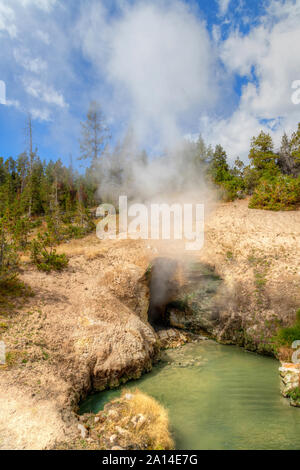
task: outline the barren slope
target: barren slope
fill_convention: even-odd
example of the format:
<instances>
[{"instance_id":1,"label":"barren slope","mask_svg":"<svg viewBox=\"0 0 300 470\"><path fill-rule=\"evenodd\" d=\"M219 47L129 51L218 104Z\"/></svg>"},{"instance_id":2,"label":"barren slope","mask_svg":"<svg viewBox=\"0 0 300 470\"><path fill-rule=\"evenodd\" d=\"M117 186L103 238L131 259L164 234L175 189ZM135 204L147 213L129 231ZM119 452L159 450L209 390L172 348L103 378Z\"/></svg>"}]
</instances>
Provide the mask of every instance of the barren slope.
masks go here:
<instances>
[{"instance_id":1,"label":"barren slope","mask_svg":"<svg viewBox=\"0 0 300 470\"><path fill-rule=\"evenodd\" d=\"M182 245L136 241L99 241L94 234L85 239L61 246L60 250L70 255L70 264L66 272L49 275L37 272L35 268L27 267L22 277L33 289L36 295L5 320L9 328L2 334L11 358L9 367L0 369L0 448L12 448L39 449L52 447L56 441L64 441L78 434L76 415L72 411L80 398L93 387L100 389L137 376L149 369L158 352L157 336L147 322L148 290L144 275L150 262L157 256L182 256ZM300 212L275 213L249 210L245 201L219 205L207 221L205 246L201 253L194 253L197 259L214 266L223 279L223 286L216 298L220 315L213 332L223 341L233 341L262 351L267 349L268 340L279 325L293 322L296 308L300 307L300 279L299 262Z\"/></svg>"}]
</instances>

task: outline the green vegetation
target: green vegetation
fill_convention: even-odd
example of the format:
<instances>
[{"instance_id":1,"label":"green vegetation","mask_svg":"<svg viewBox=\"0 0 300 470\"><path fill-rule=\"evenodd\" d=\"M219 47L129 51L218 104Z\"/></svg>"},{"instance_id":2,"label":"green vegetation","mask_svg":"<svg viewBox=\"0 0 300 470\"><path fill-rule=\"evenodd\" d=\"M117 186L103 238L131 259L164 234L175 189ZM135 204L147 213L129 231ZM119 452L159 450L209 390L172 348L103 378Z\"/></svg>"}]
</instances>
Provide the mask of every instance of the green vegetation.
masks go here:
<instances>
[{"instance_id":1,"label":"green vegetation","mask_svg":"<svg viewBox=\"0 0 300 470\"><path fill-rule=\"evenodd\" d=\"M299 402L300 404L300 387L296 387L296 388L292 390L289 392L288 392L287 396L291 399L296 402Z\"/></svg>"},{"instance_id":2,"label":"green vegetation","mask_svg":"<svg viewBox=\"0 0 300 470\"><path fill-rule=\"evenodd\" d=\"M68 264L67 256L57 254L54 247L63 241L73 238L80 238L94 230L95 226L92 219L90 208L100 202L94 197L99 183L93 175L94 169L88 169L84 176L74 171L71 159L69 167L64 166L60 160L55 162L51 161L47 163L40 158L38 150L33 148L33 127L30 115L26 121L27 141L27 150L14 159L11 157L5 160L0 156L0 287L14 284L18 284L17 278L21 254L30 253L32 262L40 269L47 272L53 269L60 271ZM103 151L102 145L104 128L101 114L93 103L93 111L89 110L86 123L82 125L83 129L81 147L83 159L93 156L93 166Z\"/></svg>"},{"instance_id":3,"label":"green vegetation","mask_svg":"<svg viewBox=\"0 0 300 470\"><path fill-rule=\"evenodd\" d=\"M298 208L300 204L300 122L297 130L290 138L285 134L282 139L281 147L278 152L274 152L274 145L271 136L263 132L252 139L249 155L250 165L246 166L238 158L232 168L228 166L226 153L222 147L218 145L213 153L210 149L210 157L207 162L208 168L207 173L214 184L218 186L225 201L231 201L237 198L242 198L248 195L252 196L249 206L251 208L277 211L282 210L293 210Z\"/></svg>"},{"instance_id":4,"label":"green vegetation","mask_svg":"<svg viewBox=\"0 0 300 470\"><path fill-rule=\"evenodd\" d=\"M6 355L6 366L10 368L15 366L18 364L26 364L28 360L27 358L28 356L26 351L20 350L14 350L12 351L8 351Z\"/></svg>"},{"instance_id":5,"label":"green vegetation","mask_svg":"<svg viewBox=\"0 0 300 470\"><path fill-rule=\"evenodd\" d=\"M68 259L65 254L58 254L53 246L50 235L47 233L43 235L43 236L39 234L37 239L32 241L31 248L31 257L32 261L37 267L40 271L49 272L52 270L60 271L64 269L68 264Z\"/></svg>"},{"instance_id":6,"label":"green vegetation","mask_svg":"<svg viewBox=\"0 0 300 470\"><path fill-rule=\"evenodd\" d=\"M142 172L147 170L148 154L134 149L131 132L113 149L108 149L109 133L98 103L91 103L86 120L82 125L82 134L80 142L80 159L90 163L84 174L74 171L71 159L69 167L64 166L60 160L47 162L43 161L33 144L34 132L30 115L27 121L27 150L15 158L0 158L0 284L17 278L19 266L20 254L30 253L32 262L40 269L47 272L52 269L60 270L67 266L67 257L57 254L55 247L63 241L82 237L95 229L90 208L101 202L96 195L98 186L115 194L115 188L130 187L132 174L128 155ZM228 163L226 151L219 144L213 149L205 144L201 137L195 142L186 142L182 149L185 166L187 167L187 183L194 187L203 176L218 188L221 196L226 202L251 195L250 208L274 210L295 210L300 204L300 123L297 130L290 138L285 133L280 150L276 152L271 136L263 132L252 138L247 167L238 157L232 168ZM257 287L263 287L264 279L258 275L256 281ZM227 252L227 260L233 259L233 253ZM113 200L114 196L107 194L106 200ZM178 191L183 181L179 181Z\"/></svg>"},{"instance_id":7,"label":"green vegetation","mask_svg":"<svg viewBox=\"0 0 300 470\"><path fill-rule=\"evenodd\" d=\"M296 322L294 326L289 327L285 328L281 328L274 339L275 343L280 346L288 346L290 347L294 341L296 341L300 340L300 309L299 309L296 314Z\"/></svg>"},{"instance_id":8,"label":"green vegetation","mask_svg":"<svg viewBox=\"0 0 300 470\"><path fill-rule=\"evenodd\" d=\"M292 177L284 175L279 175L275 180L262 180L255 191L249 206L251 208L264 209L276 211L283 210L294 210L300 203L300 178L296 179Z\"/></svg>"}]
</instances>

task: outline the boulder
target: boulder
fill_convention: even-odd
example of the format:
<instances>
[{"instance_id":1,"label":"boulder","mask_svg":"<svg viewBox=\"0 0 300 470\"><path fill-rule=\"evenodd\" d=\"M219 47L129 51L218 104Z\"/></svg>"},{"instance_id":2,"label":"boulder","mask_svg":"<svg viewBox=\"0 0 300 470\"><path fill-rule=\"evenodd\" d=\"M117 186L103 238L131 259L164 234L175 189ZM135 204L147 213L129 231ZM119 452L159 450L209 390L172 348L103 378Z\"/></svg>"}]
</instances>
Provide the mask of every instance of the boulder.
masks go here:
<instances>
[{"instance_id":1,"label":"boulder","mask_svg":"<svg viewBox=\"0 0 300 470\"><path fill-rule=\"evenodd\" d=\"M281 381L281 392L284 397L288 397L290 392L296 388L299 387L300 381L300 366L299 364L287 363L282 363L281 367L279 369Z\"/></svg>"}]
</instances>

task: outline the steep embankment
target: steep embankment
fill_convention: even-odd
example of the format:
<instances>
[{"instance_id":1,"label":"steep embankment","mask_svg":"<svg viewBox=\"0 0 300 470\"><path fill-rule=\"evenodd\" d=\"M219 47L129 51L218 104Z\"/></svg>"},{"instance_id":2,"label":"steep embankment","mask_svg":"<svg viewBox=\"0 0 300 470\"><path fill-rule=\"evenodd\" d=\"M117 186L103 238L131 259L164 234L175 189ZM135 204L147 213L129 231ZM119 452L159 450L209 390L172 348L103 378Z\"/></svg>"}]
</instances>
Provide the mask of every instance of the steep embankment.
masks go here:
<instances>
[{"instance_id":1,"label":"steep embankment","mask_svg":"<svg viewBox=\"0 0 300 470\"><path fill-rule=\"evenodd\" d=\"M214 332L220 340L233 342L261 352L268 352L270 348L270 339L280 325L294 324L296 312L300 305L300 211L294 212L268 212L248 209L247 200L231 204L225 204L219 207L208 222L206 229L206 246L201 257L204 261L213 263L217 271L224 280L224 285L219 294L219 318L214 328Z\"/></svg>"},{"instance_id":2,"label":"steep embankment","mask_svg":"<svg viewBox=\"0 0 300 470\"><path fill-rule=\"evenodd\" d=\"M166 258L155 260L152 272L154 286L162 284L164 291L164 308L167 307L167 314L173 326L189 329L205 329L221 342L231 342L262 353L273 353L271 339L280 326L294 324L296 317L296 312L300 306L300 211L292 212L270 212L248 209L248 201L239 201L231 204L221 204L207 218L205 229L205 244L201 252L184 253L170 245L163 248L160 243L159 250ZM172 273L164 286L161 272ZM159 309L161 294L158 298L156 313ZM174 269L172 258L178 261Z\"/></svg>"},{"instance_id":3,"label":"steep embankment","mask_svg":"<svg viewBox=\"0 0 300 470\"><path fill-rule=\"evenodd\" d=\"M119 380L134 378L149 370L159 351L156 334L146 322L148 305L148 286L143 278L148 262L148 253L143 244L136 242L99 242L94 235L60 248L70 255L70 266L63 273L47 275L29 267L22 277L34 290L35 296L29 300L25 307L16 311L6 320L8 327L3 336L10 359L7 367L0 370L0 423L1 435L0 448L40 448L52 446L56 439L61 440L77 432L77 422L71 410L77 404L78 400L93 388L101 389L118 384Z\"/></svg>"},{"instance_id":4,"label":"steep embankment","mask_svg":"<svg viewBox=\"0 0 300 470\"><path fill-rule=\"evenodd\" d=\"M182 253L178 246L134 241L99 241L94 234L83 240L73 242L59 248L70 256L70 264L67 270L58 274L45 274L37 272L33 267L27 267L22 277L34 290L36 296L29 299L25 306L19 308L5 318L6 327L2 335L10 355L9 365L0 371L0 448L39 448L52 447L54 443L78 437L78 419L72 411L80 399L93 388L101 389L138 376L149 369L158 356L159 348L157 335L147 322L149 295L146 270L155 257L175 257L181 261ZM231 341L261 351L269 351L269 339L279 325L292 323L296 309L300 306L299 246L300 212L276 213L248 210L246 201L218 206L207 222L205 246L201 253L195 253L197 263L209 266L210 271L219 276L213 288L205 286L209 301L205 312L205 327L223 341ZM177 277L177 296L186 286L184 275Z\"/></svg>"}]
</instances>

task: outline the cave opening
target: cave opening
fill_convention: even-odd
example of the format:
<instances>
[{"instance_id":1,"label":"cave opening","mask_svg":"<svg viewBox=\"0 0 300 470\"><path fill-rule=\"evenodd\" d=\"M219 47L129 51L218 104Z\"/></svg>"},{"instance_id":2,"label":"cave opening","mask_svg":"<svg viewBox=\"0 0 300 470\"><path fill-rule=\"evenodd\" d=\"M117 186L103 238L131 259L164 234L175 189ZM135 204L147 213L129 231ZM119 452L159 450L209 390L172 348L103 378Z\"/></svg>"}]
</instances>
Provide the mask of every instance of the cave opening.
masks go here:
<instances>
[{"instance_id":1,"label":"cave opening","mask_svg":"<svg viewBox=\"0 0 300 470\"><path fill-rule=\"evenodd\" d=\"M167 313L167 306L174 298L178 290L178 282L176 279L176 274L178 270L178 262L170 258L162 258L162 257L154 260L151 271L150 278L150 299L148 313L148 320L154 329L158 330L167 326L169 326L169 321Z\"/></svg>"}]
</instances>

